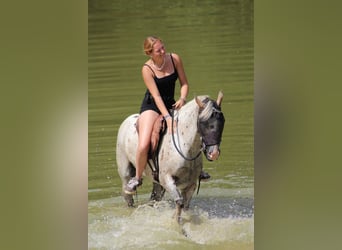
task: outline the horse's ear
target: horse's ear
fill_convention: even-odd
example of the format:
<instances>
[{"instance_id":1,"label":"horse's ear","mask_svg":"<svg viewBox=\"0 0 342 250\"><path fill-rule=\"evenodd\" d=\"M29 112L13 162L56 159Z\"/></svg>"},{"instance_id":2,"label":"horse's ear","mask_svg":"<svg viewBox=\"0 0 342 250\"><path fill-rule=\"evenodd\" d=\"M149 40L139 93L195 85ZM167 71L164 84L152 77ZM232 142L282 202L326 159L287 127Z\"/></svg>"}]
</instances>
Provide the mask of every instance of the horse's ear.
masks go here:
<instances>
[{"instance_id":1,"label":"horse's ear","mask_svg":"<svg viewBox=\"0 0 342 250\"><path fill-rule=\"evenodd\" d=\"M201 108L199 109L204 109L204 105L196 95L195 98L197 105Z\"/></svg>"},{"instance_id":2,"label":"horse's ear","mask_svg":"<svg viewBox=\"0 0 342 250\"><path fill-rule=\"evenodd\" d=\"M216 102L219 107L221 106L221 104L223 97L223 92L220 90L218 94L218 97Z\"/></svg>"}]
</instances>

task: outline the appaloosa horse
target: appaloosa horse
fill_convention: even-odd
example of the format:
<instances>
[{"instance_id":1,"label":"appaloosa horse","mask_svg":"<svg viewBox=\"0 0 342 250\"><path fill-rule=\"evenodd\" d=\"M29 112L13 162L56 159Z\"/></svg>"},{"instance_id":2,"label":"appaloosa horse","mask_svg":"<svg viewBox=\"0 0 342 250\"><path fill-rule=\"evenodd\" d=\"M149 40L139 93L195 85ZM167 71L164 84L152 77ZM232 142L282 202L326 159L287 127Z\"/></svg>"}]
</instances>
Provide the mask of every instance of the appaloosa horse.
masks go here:
<instances>
[{"instance_id":1,"label":"appaloosa horse","mask_svg":"<svg viewBox=\"0 0 342 250\"><path fill-rule=\"evenodd\" d=\"M217 100L213 100L206 96L200 96L196 97L181 108L179 111L173 112L172 119L174 125L172 129L172 133L166 133L161 140L156 158L157 167L145 167L144 175L154 179L153 189L151 198L155 200L161 200L165 190L171 195L176 204L176 212L177 218L179 221L182 208L189 209L189 203L196 188L203 165L202 161L201 152L203 152L209 161L216 160L219 156L220 152L219 148L223 131L225 119L221 109L221 104L223 95L220 90ZM124 188L129 179L135 175L135 159L138 142L138 133L136 129L136 125L139 114L134 114L125 119L121 125L117 137L116 156L118 171L122 181L122 187ZM128 205L133 207L134 203L133 196L123 193L123 195ZM157 171L157 178L154 176Z\"/></svg>"}]
</instances>

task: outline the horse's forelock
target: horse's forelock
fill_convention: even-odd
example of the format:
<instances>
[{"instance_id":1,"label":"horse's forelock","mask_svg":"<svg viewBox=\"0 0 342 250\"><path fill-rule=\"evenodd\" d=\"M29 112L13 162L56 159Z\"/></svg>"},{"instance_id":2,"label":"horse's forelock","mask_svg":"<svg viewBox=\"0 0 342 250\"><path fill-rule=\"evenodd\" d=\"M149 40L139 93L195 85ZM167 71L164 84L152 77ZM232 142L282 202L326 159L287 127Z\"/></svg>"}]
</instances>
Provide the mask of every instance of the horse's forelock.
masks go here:
<instances>
[{"instance_id":1,"label":"horse's forelock","mask_svg":"<svg viewBox=\"0 0 342 250\"><path fill-rule=\"evenodd\" d=\"M208 99L206 99L202 102L205 104L205 108L200 112L199 116L199 120L204 121L208 120L211 117L213 110L214 105L212 100Z\"/></svg>"}]
</instances>

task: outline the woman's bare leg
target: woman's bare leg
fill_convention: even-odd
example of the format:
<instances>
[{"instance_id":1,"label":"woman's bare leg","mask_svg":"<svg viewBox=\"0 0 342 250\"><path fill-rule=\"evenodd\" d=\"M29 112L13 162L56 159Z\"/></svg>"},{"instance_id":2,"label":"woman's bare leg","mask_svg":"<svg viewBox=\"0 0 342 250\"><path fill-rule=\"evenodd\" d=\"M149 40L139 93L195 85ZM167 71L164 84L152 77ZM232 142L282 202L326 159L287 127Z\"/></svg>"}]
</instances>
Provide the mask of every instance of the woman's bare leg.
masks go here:
<instances>
[{"instance_id":1,"label":"woman's bare leg","mask_svg":"<svg viewBox=\"0 0 342 250\"><path fill-rule=\"evenodd\" d=\"M137 152L136 157L136 177L138 180L141 179L143 171L144 171L147 161L148 153L150 145L152 131L153 125L158 116L157 112L150 110L149 110L142 112L139 118L139 136Z\"/></svg>"},{"instance_id":2,"label":"woman's bare leg","mask_svg":"<svg viewBox=\"0 0 342 250\"><path fill-rule=\"evenodd\" d=\"M138 125L138 132L139 130L138 137L138 144L136 156L136 174L135 178L133 178L126 184L125 189L125 194L134 194L136 191L136 187L142 184L142 174L144 170L147 163L148 152L149 150L150 144L153 125L158 116L157 112L151 110L147 110L140 114Z\"/></svg>"}]
</instances>

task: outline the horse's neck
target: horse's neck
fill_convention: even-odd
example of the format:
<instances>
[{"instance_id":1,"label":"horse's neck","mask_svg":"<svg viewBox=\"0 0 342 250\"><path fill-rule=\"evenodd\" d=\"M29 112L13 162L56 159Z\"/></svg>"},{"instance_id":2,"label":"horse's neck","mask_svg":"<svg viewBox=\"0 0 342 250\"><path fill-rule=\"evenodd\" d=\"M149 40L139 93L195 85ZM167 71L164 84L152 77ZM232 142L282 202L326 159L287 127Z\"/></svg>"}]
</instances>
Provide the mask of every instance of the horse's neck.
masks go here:
<instances>
[{"instance_id":1,"label":"horse's neck","mask_svg":"<svg viewBox=\"0 0 342 250\"><path fill-rule=\"evenodd\" d=\"M198 106L194 100L192 100L184 106L181 109L178 114L178 128L180 132L184 134L185 138L192 140L197 136L198 136L197 121L198 120L199 110Z\"/></svg>"}]
</instances>

